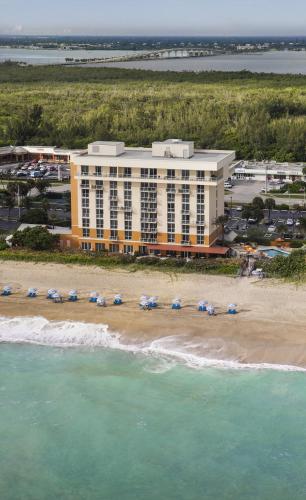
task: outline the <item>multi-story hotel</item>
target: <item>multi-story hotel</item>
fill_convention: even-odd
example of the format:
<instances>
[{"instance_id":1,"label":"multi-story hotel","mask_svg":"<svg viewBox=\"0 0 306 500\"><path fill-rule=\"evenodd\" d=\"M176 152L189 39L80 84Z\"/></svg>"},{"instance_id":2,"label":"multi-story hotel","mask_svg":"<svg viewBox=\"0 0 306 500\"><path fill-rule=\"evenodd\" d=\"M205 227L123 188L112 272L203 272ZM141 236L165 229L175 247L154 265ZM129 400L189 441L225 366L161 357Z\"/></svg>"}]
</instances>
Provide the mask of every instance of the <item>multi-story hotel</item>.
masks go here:
<instances>
[{"instance_id":1,"label":"multi-story hotel","mask_svg":"<svg viewBox=\"0 0 306 500\"><path fill-rule=\"evenodd\" d=\"M231 151L194 150L194 143L177 140L152 143L152 148L131 148L120 142L96 142L89 144L87 152L73 155L71 161L72 229L71 239L68 244L88 250L116 253L151 253L171 255L181 254L185 256L191 254L218 253L216 248L212 248L218 237L220 229L216 225L216 219L224 213L224 178L229 177L229 168L235 157L235 153Z\"/></svg>"}]
</instances>

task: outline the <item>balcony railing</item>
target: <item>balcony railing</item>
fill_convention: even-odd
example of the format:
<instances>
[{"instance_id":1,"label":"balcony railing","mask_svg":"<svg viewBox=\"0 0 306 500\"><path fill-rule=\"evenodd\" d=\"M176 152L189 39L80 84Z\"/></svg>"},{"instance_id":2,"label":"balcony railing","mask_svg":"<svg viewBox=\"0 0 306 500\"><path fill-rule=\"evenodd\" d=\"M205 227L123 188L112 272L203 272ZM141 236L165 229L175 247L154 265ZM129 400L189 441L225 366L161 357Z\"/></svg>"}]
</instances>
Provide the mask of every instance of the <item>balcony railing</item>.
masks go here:
<instances>
[{"instance_id":1,"label":"balcony railing","mask_svg":"<svg viewBox=\"0 0 306 500\"><path fill-rule=\"evenodd\" d=\"M207 176L203 178L198 178L194 176L190 176L189 178L176 177L172 178L168 178L167 176L145 177L141 177L140 175L136 175L126 176L121 174L117 175L106 174L102 173L102 176L98 176L94 173L81 173L80 176L85 177L92 178L90 177L95 177L115 180L113 179L122 180L127 179L130 181L136 180L134 181L148 182L155 181L153 182L160 181L166 181L172 184L174 181L183 183L194 182L199 184L203 183L204 184L208 182L217 182L223 179L223 175Z\"/></svg>"}]
</instances>

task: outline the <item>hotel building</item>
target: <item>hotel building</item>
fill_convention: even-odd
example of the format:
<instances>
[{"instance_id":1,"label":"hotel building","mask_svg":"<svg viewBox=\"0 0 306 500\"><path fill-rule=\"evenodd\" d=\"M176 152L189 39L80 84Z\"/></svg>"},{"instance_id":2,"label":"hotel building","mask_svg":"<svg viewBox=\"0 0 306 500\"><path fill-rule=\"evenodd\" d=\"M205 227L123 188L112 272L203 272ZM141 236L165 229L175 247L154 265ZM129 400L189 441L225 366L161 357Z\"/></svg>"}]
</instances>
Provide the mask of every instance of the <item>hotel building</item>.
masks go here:
<instances>
[{"instance_id":1,"label":"hotel building","mask_svg":"<svg viewBox=\"0 0 306 500\"><path fill-rule=\"evenodd\" d=\"M87 152L71 155L72 234L65 244L86 250L131 254L137 252L142 254L182 255L219 253L213 246L219 235L220 230L215 223L216 219L224 213L224 180L230 176L230 167L235 157L234 151L222 151L194 150L194 143L174 139L163 142L154 142L151 148L127 148L123 142L96 142L89 144ZM220 249L219 254L225 253Z\"/></svg>"}]
</instances>

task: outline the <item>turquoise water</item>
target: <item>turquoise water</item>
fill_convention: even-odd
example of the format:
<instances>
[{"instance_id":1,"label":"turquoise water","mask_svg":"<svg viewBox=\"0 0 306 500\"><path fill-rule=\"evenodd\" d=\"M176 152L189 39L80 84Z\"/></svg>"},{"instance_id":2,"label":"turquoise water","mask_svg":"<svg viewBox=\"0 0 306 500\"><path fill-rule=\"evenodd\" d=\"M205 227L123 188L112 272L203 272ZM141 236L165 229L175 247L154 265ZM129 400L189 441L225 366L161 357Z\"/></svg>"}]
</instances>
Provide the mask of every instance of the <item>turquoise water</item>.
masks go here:
<instances>
[{"instance_id":1,"label":"turquoise water","mask_svg":"<svg viewBox=\"0 0 306 500\"><path fill-rule=\"evenodd\" d=\"M284 256L286 257L289 256L289 253L281 250L275 249L269 249L267 250L263 250L263 253L269 256L269 257Z\"/></svg>"},{"instance_id":2,"label":"turquoise water","mask_svg":"<svg viewBox=\"0 0 306 500\"><path fill-rule=\"evenodd\" d=\"M102 348L62 348L2 343L0 347L0 499L5 500L97 499L118 500L181 500L224 499L297 500L306 498L306 374L296 372L219 370L211 369L196 370L160 359Z\"/></svg>"}]
</instances>

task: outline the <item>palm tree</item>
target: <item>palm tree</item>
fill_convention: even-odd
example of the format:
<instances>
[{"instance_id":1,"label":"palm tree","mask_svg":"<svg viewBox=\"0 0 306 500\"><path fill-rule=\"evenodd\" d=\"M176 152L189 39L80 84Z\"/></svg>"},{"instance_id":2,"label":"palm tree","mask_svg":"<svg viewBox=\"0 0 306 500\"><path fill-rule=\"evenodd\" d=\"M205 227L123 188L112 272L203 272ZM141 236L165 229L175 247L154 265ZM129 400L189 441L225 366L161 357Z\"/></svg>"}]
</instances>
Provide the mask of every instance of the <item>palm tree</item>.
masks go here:
<instances>
[{"instance_id":1,"label":"palm tree","mask_svg":"<svg viewBox=\"0 0 306 500\"><path fill-rule=\"evenodd\" d=\"M226 214L218 216L215 220L215 224L216 226L221 228L222 232L222 246L224 243L224 232L225 226L229 219L228 215L224 215Z\"/></svg>"}]
</instances>

